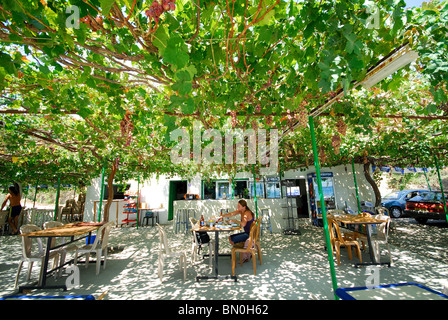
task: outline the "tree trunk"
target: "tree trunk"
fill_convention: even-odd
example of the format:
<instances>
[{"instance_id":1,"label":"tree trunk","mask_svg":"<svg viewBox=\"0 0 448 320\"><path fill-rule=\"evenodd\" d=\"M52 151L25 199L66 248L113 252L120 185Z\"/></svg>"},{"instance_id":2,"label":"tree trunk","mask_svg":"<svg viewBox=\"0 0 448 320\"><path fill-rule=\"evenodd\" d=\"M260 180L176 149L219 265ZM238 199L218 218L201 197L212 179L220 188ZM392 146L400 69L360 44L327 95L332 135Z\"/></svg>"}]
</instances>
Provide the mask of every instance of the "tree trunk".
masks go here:
<instances>
[{"instance_id":1,"label":"tree trunk","mask_svg":"<svg viewBox=\"0 0 448 320\"><path fill-rule=\"evenodd\" d=\"M113 181L118 168L118 159L117 157L113 163L111 173L109 174L108 181L108 195L107 204L106 202L103 218L103 222L108 222L109 220L109 210L111 206L114 192L113 191Z\"/></svg>"},{"instance_id":2,"label":"tree trunk","mask_svg":"<svg viewBox=\"0 0 448 320\"><path fill-rule=\"evenodd\" d=\"M373 189L375 196L375 207L379 207L381 204L381 194L377 185L374 179L371 177L369 169L370 167L370 163L368 162L366 163L364 163L364 174L366 179L371 185Z\"/></svg>"}]
</instances>

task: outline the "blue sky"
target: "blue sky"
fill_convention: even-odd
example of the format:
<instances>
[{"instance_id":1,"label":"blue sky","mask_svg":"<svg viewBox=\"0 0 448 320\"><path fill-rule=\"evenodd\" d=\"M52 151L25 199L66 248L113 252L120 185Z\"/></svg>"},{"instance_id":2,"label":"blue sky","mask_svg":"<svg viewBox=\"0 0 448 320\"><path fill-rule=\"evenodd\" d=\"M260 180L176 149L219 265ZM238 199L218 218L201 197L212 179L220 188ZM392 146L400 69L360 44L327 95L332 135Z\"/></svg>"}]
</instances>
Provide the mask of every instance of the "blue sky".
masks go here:
<instances>
[{"instance_id":1,"label":"blue sky","mask_svg":"<svg viewBox=\"0 0 448 320\"><path fill-rule=\"evenodd\" d=\"M420 7L422 2L424 2L424 0L405 0L405 1L407 5L407 6L411 7L415 7L416 6ZM429 0L426 0L426 2L429 2Z\"/></svg>"}]
</instances>

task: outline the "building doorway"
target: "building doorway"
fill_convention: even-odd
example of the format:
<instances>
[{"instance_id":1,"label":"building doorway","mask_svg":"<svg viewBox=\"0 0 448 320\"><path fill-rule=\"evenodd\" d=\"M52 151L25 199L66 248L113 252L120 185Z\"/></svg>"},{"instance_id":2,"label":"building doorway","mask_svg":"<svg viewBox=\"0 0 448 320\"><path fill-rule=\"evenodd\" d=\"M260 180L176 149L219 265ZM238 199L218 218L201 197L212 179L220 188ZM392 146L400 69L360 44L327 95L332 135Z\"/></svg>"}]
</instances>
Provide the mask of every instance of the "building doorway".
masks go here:
<instances>
[{"instance_id":1,"label":"building doorway","mask_svg":"<svg viewBox=\"0 0 448 320\"><path fill-rule=\"evenodd\" d=\"M283 196L290 198L295 198L292 202L295 209L296 207L296 216L293 218L309 218L308 205L308 199L306 187L306 179L285 179L293 183L288 187L283 186Z\"/></svg>"},{"instance_id":2,"label":"building doorway","mask_svg":"<svg viewBox=\"0 0 448 320\"><path fill-rule=\"evenodd\" d=\"M173 220L174 214L174 201L179 200L184 200L184 196L187 192L187 181L185 180L179 181L175 181L171 180L173 181L169 181L169 187L168 216L168 220Z\"/></svg>"}]
</instances>

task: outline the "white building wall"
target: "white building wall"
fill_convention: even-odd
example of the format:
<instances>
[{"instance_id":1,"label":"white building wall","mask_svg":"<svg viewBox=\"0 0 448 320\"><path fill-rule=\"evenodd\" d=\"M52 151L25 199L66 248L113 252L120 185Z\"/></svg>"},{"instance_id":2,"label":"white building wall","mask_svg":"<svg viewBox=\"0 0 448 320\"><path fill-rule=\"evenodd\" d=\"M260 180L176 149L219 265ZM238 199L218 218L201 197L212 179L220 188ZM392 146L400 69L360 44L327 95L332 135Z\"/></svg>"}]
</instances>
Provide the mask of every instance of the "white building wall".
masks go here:
<instances>
[{"instance_id":1,"label":"white building wall","mask_svg":"<svg viewBox=\"0 0 448 320\"><path fill-rule=\"evenodd\" d=\"M148 208L159 208L160 224L166 224L168 219L169 180L185 180L180 177L174 177L170 179L160 175L159 179L153 178L147 181L140 183L141 202L145 202ZM357 206L356 193L352 169L352 165L342 166L327 168L322 168L320 172L333 172L336 205L337 209L343 209L345 206L345 201L352 210L357 211ZM196 208L199 216L202 211L205 217L210 217L219 214L220 209L236 210L237 200L210 200L188 201L174 201L174 219L177 208ZM279 232L285 227L286 219L284 219L287 210L281 207L286 204L286 199L265 199L257 198L258 208L271 207L271 222L274 232ZM365 201L374 202L375 198L374 193L370 185L364 177L363 169L363 165L355 165L356 176L360 201ZM87 190L84 221L93 221L93 204L94 200L98 201L101 187L100 182L100 178L94 180ZM304 170L289 170L284 173L283 179L307 179L307 174L315 172L314 166ZM187 192L201 195L201 177L197 176L187 182ZM119 201L118 206L118 223L127 217L123 213L124 201ZM110 209L110 220L116 220L117 212L117 206L114 201ZM249 172L245 173L239 173L236 178L244 178L253 179L253 175ZM255 211L255 199L249 199L248 204L251 209ZM129 182L132 190L137 190L137 181L133 180ZM222 176L223 180L228 179L228 176ZM103 199L103 207L107 201ZM99 219L97 213L95 219ZM308 184L307 191L309 197ZM308 202L308 212L309 210L309 200ZM96 205L98 212L98 202Z\"/></svg>"}]
</instances>

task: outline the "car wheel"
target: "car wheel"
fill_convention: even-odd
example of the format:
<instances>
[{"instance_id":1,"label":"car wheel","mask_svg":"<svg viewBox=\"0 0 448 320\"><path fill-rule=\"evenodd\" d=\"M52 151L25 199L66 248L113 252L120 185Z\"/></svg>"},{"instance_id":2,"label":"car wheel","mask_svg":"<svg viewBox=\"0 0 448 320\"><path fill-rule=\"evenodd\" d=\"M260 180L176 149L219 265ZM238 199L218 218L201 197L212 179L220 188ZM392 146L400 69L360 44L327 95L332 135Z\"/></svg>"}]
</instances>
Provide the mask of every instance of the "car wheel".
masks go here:
<instances>
[{"instance_id":1,"label":"car wheel","mask_svg":"<svg viewBox=\"0 0 448 320\"><path fill-rule=\"evenodd\" d=\"M424 224L426 223L428 219L426 218L415 218L416 221L420 224Z\"/></svg>"},{"instance_id":2,"label":"car wheel","mask_svg":"<svg viewBox=\"0 0 448 320\"><path fill-rule=\"evenodd\" d=\"M390 215L394 218L400 218L402 216L402 212L401 208L397 207L392 207L390 210Z\"/></svg>"}]
</instances>

